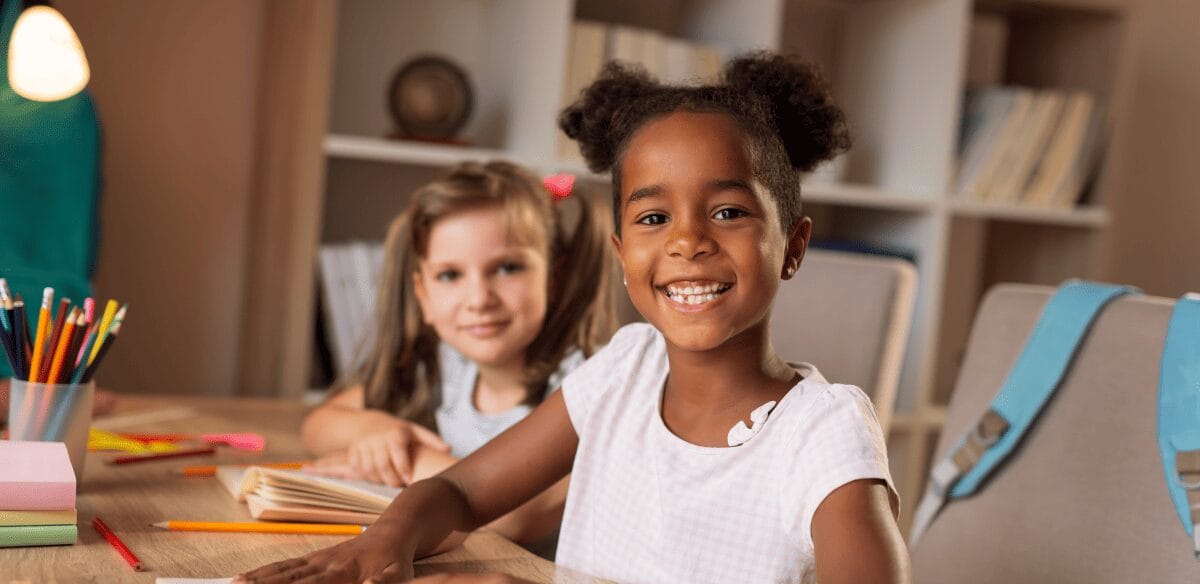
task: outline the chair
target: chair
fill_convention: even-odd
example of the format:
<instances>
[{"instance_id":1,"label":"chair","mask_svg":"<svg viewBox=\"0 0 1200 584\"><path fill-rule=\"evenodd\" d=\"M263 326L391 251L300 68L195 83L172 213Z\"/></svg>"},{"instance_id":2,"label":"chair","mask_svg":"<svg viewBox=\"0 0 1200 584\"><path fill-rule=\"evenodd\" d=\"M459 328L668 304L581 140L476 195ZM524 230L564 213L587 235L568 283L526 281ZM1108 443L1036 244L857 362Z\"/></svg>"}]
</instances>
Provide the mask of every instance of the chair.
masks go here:
<instances>
[{"instance_id":1,"label":"chair","mask_svg":"<svg viewBox=\"0 0 1200 584\"><path fill-rule=\"evenodd\" d=\"M795 277L781 286L776 298L772 314L772 343L775 351L788 360L814 363L829 381L857 385L870 395L886 436L894 406L900 372L911 323L917 283L916 269L904 259L881 256L810 249Z\"/></svg>"},{"instance_id":2,"label":"chair","mask_svg":"<svg viewBox=\"0 0 1200 584\"><path fill-rule=\"evenodd\" d=\"M949 502L912 551L915 581L923 583L1055 583L1200 582L1200 564L1170 502L1156 440L1156 414L1160 356L1173 300L1130 295L1117 300L1097 317L1062 385L1009 459L974 496ZM1018 355L1054 288L1023 285L1000 285L987 294L974 323L963 364L934 460L939 460L987 408Z\"/></svg>"}]
</instances>

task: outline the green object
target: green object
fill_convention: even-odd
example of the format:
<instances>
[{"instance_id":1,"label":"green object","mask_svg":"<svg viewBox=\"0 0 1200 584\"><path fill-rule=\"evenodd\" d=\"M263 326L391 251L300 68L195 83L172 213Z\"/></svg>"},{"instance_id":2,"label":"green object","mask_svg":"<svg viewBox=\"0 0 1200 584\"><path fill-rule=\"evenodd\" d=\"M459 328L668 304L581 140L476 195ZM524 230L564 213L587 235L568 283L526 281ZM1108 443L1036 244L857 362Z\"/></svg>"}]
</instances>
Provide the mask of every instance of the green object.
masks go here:
<instances>
[{"instance_id":1,"label":"green object","mask_svg":"<svg viewBox=\"0 0 1200 584\"><path fill-rule=\"evenodd\" d=\"M78 533L76 524L64 525L9 526L0 526L0 547L18 547L56 545L73 545L76 541Z\"/></svg>"},{"instance_id":2,"label":"green object","mask_svg":"<svg viewBox=\"0 0 1200 584\"><path fill-rule=\"evenodd\" d=\"M90 281L94 267L98 232L98 201L100 190L100 131L93 103L86 91L66 99L53 102L30 101L13 92L8 79L8 49L15 23L23 8L21 0L0 0L0 278L6 278L13 293L22 295L26 303L30 329L34 329L44 286L54 287L56 300L67 296L78 307L92 292ZM12 376L8 363L0 363L0 377Z\"/></svg>"}]
</instances>

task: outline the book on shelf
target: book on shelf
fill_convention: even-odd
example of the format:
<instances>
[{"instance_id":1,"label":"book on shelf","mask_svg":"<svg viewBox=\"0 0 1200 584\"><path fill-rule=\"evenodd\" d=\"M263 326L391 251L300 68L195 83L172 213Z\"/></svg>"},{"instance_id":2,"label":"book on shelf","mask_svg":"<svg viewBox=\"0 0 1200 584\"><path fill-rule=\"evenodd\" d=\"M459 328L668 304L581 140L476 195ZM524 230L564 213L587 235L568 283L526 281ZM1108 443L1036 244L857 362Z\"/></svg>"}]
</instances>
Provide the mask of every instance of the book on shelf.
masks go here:
<instances>
[{"instance_id":1,"label":"book on shelf","mask_svg":"<svg viewBox=\"0 0 1200 584\"><path fill-rule=\"evenodd\" d=\"M216 471L216 479L240 502L246 502L252 518L268 521L371 524L403 489L368 482L325 477L306 472L261 467L219 466Z\"/></svg>"},{"instance_id":2,"label":"book on shelf","mask_svg":"<svg viewBox=\"0 0 1200 584\"><path fill-rule=\"evenodd\" d=\"M337 374L344 373L355 364L356 356L361 348L369 345L374 328L372 324L376 287L383 261L383 246L379 243L354 242L322 245L318 252L320 283L326 333Z\"/></svg>"},{"instance_id":3,"label":"book on shelf","mask_svg":"<svg viewBox=\"0 0 1200 584\"><path fill-rule=\"evenodd\" d=\"M1035 94L1029 110L999 166L1000 169L984 197L986 201L1004 204L1018 204L1021 199L1025 186L1038 157L1041 156L1061 114L1064 98L1058 92L1042 91Z\"/></svg>"},{"instance_id":4,"label":"book on shelf","mask_svg":"<svg viewBox=\"0 0 1200 584\"><path fill-rule=\"evenodd\" d=\"M1030 178L1023 201L1028 205L1049 208L1069 209L1077 203L1087 182L1095 171L1103 145L1104 133L1104 118L1092 96L1085 92L1076 92L1068 97L1063 116L1049 145Z\"/></svg>"},{"instance_id":5,"label":"book on shelf","mask_svg":"<svg viewBox=\"0 0 1200 584\"><path fill-rule=\"evenodd\" d=\"M1095 169L1104 138L1104 125L1093 96L1081 91L1037 90L1015 87L970 88L965 95L959 145L959 162L952 190L958 198L995 204L1069 208L1076 204Z\"/></svg>"}]
</instances>

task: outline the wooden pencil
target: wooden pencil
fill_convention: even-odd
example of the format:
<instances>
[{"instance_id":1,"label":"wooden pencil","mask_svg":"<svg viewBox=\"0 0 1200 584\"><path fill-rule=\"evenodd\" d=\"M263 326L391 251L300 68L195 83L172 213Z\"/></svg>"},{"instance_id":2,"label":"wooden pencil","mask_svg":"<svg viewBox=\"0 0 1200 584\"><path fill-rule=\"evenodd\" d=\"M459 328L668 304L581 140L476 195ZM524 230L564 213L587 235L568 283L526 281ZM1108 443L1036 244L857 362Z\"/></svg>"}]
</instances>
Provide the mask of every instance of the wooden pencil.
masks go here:
<instances>
[{"instance_id":1,"label":"wooden pencil","mask_svg":"<svg viewBox=\"0 0 1200 584\"><path fill-rule=\"evenodd\" d=\"M33 352L28 374L28 381L35 383L39 381L38 377L42 361L46 358L45 347L46 339L50 325L50 312L53 301L54 289L47 286L43 291L42 303L40 308L34 341Z\"/></svg>"},{"instance_id":2,"label":"wooden pencil","mask_svg":"<svg viewBox=\"0 0 1200 584\"><path fill-rule=\"evenodd\" d=\"M117 341L123 322L125 308L123 307L119 314L121 318L115 320L102 341L102 344L96 352L96 356L91 361L87 367L81 380L82 383L86 383L92 380L98 367L113 344Z\"/></svg>"},{"instance_id":3,"label":"wooden pencil","mask_svg":"<svg viewBox=\"0 0 1200 584\"><path fill-rule=\"evenodd\" d=\"M75 358L74 369L71 375L71 379L70 383L75 384L81 383L84 375L88 368L87 360L86 356L90 354L98 338L98 325L94 325L89 328L86 334L86 339L82 344L78 353Z\"/></svg>"},{"instance_id":4,"label":"wooden pencil","mask_svg":"<svg viewBox=\"0 0 1200 584\"><path fill-rule=\"evenodd\" d=\"M99 327L100 343L105 343L107 334L117 310L117 302L111 299L107 302ZM97 355L103 344L94 348L92 352L88 357L88 363L89 365L96 360Z\"/></svg>"},{"instance_id":5,"label":"wooden pencil","mask_svg":"<svg viewBox=\"0 0 1200 584\"><path fill-rule=\"evenodd\" d=\"M55 346L53 356L48 374L46 378L46 383L51 384L57 383L62 371L68 349L75 327L75 321L77 320L79 309L73 307L66 319L66 323L63 327Z\"/></svg>"},{"instance_id":6,"label":"wooden pencil","mask_svg":"<svg viewBox=\"0 0 1200 584\"><path fill-rule=\"evenodd\" d=\"M51 361L57 347L57 342L61 335L62 330L65 325L65 321L70 309L70 298L62 298L59 302L59 306L49 335L46 340L47 344L39 373L39 380L45 382L48 378Z\"/></svg>"},{"instance_id":7,"label":"wooden pencil","mask_svg":"<svg viewBox=\"0 0 1200 584\"><path fill-rule=\"evenodd\" d=\"M12 340L16 365L13 374L22 379L28 379L27 368L30 357L29 353L28 330L26 324L24 300L18 294L14 302Z\"/></svg>"},{"instance_id":8,"label":"wooden pencil","mask_svg":"<svg viewBox=\"0 0 1200 584\"><path fill-rule=\"evenodd\" d=\"M75 361L83 341L87 329L85 316L82 310L78 310L71 337L68 342L63 365L59 377L55 382L61 384L69 382L75 368Z\"/></svg>"},{"instance_id":9,"label":"wooden pencil","mask_svg":"<svg viewBox=\"0 0 1200 584\"><path fill-rule=\"evenodd\" d=\"M187 477L212 477L216 475L217 465L201 465L199 466L191 466L185 467L179 471L182 476ZM231 466L246 467L255 466L267 468L289 470L299 470L309 463L303 462L281 462L279 463L253 463L230 465Z\"/></svg>"},{"instance_id":10,"label":"wooden pencil","mask_svg":"<svg viewBox=\"0 0 1200 584\"><path fill-rule=\"evenodd\" d=\"M298 534L357 535L363 533L368 526L348 524L336 524L245 522L211 522L170 520L152 524L153 527L174 531L194 531L262 533Z\"/></svg>"},{"instance_id":11,"label":"wooden pencil","mask_svg":"<svg viewBox=\"0 0 1200 584\"><path fill-rule=\"evenodd\" d=\"M139 572L143 570L143 564L136 556L112 530L103 521L99 516L93 518L93 527L118 553L134 570Z\"/></svg>"},{"instance_id":12,"label":"wooden pencil","mask_svg":"<svg viewBox=\"0 0 1200 584\"><path fill-rule=\"evenodd\" d=\"M172 458L191 456L210 456L216 454L216 448L211 445L206 445L193 448L180 449L168 452L145 454L133 454L116 456L108 460L109 464L119 465L154 461Z\"/></svg>"}]
</instances>

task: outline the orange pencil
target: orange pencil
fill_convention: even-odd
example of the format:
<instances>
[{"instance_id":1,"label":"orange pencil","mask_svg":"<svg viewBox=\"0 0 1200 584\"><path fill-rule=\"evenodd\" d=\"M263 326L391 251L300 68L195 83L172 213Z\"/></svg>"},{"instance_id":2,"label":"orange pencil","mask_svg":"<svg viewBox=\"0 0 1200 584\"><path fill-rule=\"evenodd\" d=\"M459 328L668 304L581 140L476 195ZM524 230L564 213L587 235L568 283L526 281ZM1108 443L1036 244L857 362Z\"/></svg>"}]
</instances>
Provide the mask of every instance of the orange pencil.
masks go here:
<instances>
[{"instance_id":1,"label":"orange pencil","mask_svg":"<svg viewBox=\"0 0 1200 584\"><path fill-rule=\"evenodd\" d=\"M235 522L208 522L171 520L152 524L153 527L174 531L236 532L245 533L311 534L336 535L358 535L364 532L367 526L347 524L277 523Z\"/></svg>"},{"instance_id":2,"label":"orange pencil","mask_svg":"<svg viewBox=\"0 0 1200 584\"><path fill-rule=\"evenodd\" d=\"M29 370L29 381L35 383L39 381L40 366L45 354L45 345L46 337L49 332L50 322L50 308L53 303L54 290L50 287L46 287L43 292L43 298L39 313L31 362Z\"/></svg>"},{"instance_id":3,"label":"orange pencil","mask_svg":"<svg viewBox=\"0 0 1200 584\"><path fill-rule=\"evenodd\" d=\"M66 322L56 343L48 375L45 379L46 383L57 383L65 360L67 351L71 341L78 317L79 309L73 308L67 317Z\"/></svg>"},{"instance_id":4,"label":"orange pencil","mask_svg":"<svg viewBox=\"0 0 1200 584\"><path fill-rule=\"evenodd\" d=\"M39 381L45 382L47 380L52 359L54 353L56 348L56 344L61 334L70 306L70 299L66 298L61 298L59 302L59 306L52 325L50 325L49 334L45 340L46 346L39 373Z\"/></svg>"},{"instance_id":5,"label":"orange pencil","mask_svg":"<svg viewBox=\"0 0 1200 584\"><path fill-rule=\"evenodd\" d=\"M185 466L180 472L183 477L215 477L217 465ZM307 462L282 462L280 463L257 463L230 465L231 466L245 467L256 466L275 469L294 470L300 470Z\"/></svg>"},{"instance_id":6,"label":"orange pencil","mask_svg":"<svg viewBox=\"0 0 1200 584\"><path fill-rule=\"evenodd\" d=\"M93 518L93 526L98 533L105 538L108 542L135 571L142 571L143 567L142 563L133 553L102 520L99 516Z\"/></svg>"}]
</instances>

